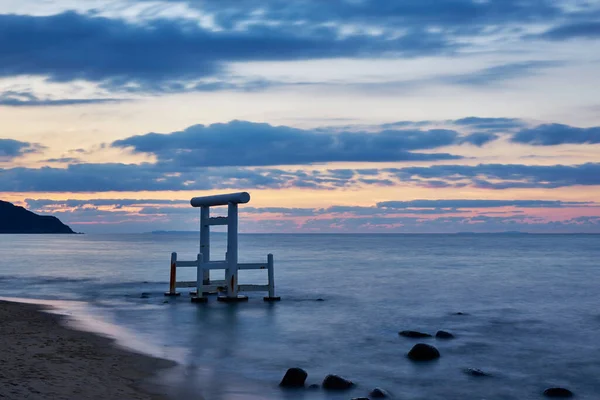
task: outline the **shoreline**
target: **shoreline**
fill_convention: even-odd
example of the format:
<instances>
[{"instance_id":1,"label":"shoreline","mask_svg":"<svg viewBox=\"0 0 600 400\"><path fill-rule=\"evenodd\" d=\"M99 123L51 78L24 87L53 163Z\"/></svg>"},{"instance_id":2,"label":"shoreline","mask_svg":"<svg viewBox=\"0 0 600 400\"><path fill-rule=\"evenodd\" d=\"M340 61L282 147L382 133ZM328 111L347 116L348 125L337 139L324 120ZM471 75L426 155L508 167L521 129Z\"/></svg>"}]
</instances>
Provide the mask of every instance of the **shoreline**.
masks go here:
<instances>
[{"instance_id":1,"label":"shoreline","mask_svg":"<svg viewBox=\"0 0 600 400\"><path fill-rule=\"evenodd\" d=\"M174 361L158 358L131 350L119 347L114 339L91 332L79 330L69 326L67 317L53 312L53 308L46 305L0 300L0 363L3 367L0 371L0 397L6 398L51 399L105 399L116 398L131 399L168 400L165 387L158 380L158 373L177 365Z\"/></svg>"}]
</instances>

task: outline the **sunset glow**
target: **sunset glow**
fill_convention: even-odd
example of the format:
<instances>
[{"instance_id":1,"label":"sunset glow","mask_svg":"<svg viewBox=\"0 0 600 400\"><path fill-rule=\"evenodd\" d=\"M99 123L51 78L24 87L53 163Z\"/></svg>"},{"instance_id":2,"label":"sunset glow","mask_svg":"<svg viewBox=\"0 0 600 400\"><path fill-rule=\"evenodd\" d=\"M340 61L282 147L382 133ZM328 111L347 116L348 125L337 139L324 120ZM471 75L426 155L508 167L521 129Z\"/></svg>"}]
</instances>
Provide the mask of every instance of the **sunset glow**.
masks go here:
<instances>
[{"instance_id":1,"label":"sunset glow","mask_svg":"<svg viewBox=\"0 0 600 400\"><path fill-rule=\"evenodd\" d=\"M548 233L577 232L600 233L600 74L600 4L588 1L448 1L448 7L430 7L418 1L379 3L372 1L308 1L304 4L280 1L178 1L110 0L38 2L25 0L0 3L0 198L42 214L55 215L78 232L145 232L157 230L195 230L199 215L189 205L190 197L232 191L250 191L253 200L242 208L242 232L334 232L421 233L526 231Z\"/></svg>"}]
</instances>

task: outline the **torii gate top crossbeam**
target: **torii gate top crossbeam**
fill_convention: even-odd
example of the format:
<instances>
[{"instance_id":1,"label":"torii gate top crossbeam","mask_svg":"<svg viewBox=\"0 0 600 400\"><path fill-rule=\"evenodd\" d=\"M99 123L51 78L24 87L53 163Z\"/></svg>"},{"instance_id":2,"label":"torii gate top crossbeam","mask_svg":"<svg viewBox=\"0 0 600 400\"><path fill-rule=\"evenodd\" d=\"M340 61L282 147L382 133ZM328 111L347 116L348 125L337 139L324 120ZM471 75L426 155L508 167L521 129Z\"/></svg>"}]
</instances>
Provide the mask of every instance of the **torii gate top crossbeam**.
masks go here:
<instances>
[{"instance_id":1,"label":"torii gate top crossbeam","mask_svg":"<svg viewBox=\"0 0 600 400\"><path fill-rule=\"evenodd\" d=\"M201 207L220 206L230 204L242 204L250 202L250 197L249 193L245 192L236 193L208 196L198 197L192 198L190 202L193 207Z\"/></svg>"}]
</instances>

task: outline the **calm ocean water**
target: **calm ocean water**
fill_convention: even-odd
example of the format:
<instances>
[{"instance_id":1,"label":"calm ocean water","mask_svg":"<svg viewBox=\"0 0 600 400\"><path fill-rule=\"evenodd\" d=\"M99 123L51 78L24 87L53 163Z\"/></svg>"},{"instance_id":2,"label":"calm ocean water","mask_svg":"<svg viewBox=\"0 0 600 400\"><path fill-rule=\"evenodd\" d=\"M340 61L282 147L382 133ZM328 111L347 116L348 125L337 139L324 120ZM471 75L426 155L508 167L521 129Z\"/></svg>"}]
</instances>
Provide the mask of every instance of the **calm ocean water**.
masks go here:
<instances>
[{"instance_id":1,"label":"calm ocean water","mask_svg":"<svg viewBox=\"0 0 600 400\"><path fill-rule=\"evenodd\" d=\"M0 296L76 301L65 305L73 315L87 315L115 326L107 329L132 346L180 361L181 366L163 376L178 398L237 399L346 399L365 395L375 387L383 387L400 399L428 400L481 399L541 399L545 387L568 386L579 399L600 399L600 235L240 235L240 262L261 262L270 251L275 255L276 290L283 300L275 304L262 303L262 293L251 294L249 303L230 305L217 303L213 297L208 305L191 304L186 294L174 300L163 297L168 281L170 251L177 251L181 259L194 259L199 240L195 234L147 235L0 236ZM282 391L276 386L288 367L300 366L309 372L308 383L318 383L330 372L352 379L359 385L350 393L332 394L321 391ZM397 331L410 329L433 333L443 328L458 336L453 340L424 339L438 348L443 356L434 363L414 364L404 356L416 341L400 337ZM265 283L265 271L245 271L240 274L240 283ZM484 379L465 374L464 368L478 368L493 375ZM224 236L214 237L213 256L224 252Z\"/></svg>"}]
</instances>

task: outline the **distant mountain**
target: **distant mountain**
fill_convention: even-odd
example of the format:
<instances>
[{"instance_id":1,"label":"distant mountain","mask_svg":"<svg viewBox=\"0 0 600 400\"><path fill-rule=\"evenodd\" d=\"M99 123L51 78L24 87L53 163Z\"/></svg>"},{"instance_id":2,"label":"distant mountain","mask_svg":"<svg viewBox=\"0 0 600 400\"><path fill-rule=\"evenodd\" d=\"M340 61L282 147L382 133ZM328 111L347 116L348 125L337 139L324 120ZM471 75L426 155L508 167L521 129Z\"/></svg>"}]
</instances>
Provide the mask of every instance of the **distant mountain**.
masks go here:
<instances>
[{"instance_id":1,"label":"distant mountain","mask_svg":"<svg viewBox=\"0 0 600 400\"><path fill-rule=\"evenodd\" d=\"M0 234L41 234L60 233L71 234L75 233L70 227L64 224L57 218L53 216L41 216L29 211L22 207L16 206L11 203L0 200Z\"/></svg>"}]
</instances>

